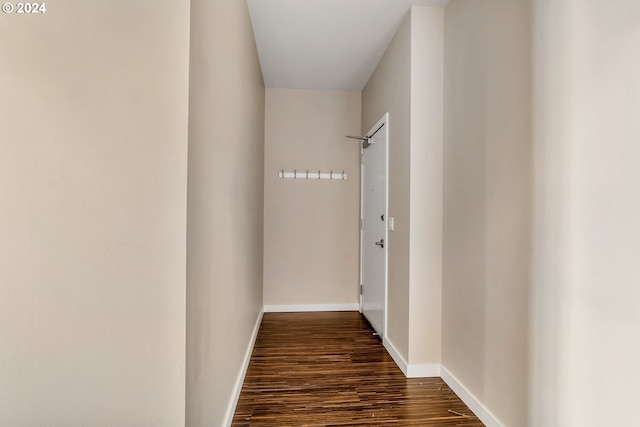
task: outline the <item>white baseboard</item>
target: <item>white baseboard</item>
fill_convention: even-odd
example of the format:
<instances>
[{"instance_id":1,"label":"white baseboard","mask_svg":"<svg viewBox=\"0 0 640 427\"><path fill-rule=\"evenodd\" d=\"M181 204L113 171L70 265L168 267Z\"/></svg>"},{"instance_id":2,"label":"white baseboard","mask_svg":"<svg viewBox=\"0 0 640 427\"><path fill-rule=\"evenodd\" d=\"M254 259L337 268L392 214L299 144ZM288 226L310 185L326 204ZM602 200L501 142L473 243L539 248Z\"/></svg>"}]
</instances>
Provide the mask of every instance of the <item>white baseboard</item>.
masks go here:
<instances>
[{"instance_id":1,"label":"white baseboard","mask_svg":"<svg viewBox=\"0 0 640 427\"><path fill-rule=\"evenodd\" d=\"M359 311L359 303L354 303L352 304L310 304L288 305L264 305L264 312L315 312L338 311Z\"/></svg>"},{"instance_id":2,"label":"white baseboard","mask_svg":"<svg viewBox=\"0 0 640 427\"><path fill-rule=\"evenodd\" d=\"M235 383L233 396L228 406L225 418L225 426L230 427L232 423L234 415L238 402L242 388L253 350L260 326L263 316L264 311L261 311L259 314L255 324L251 340L246 350L241 371L238 376Z\"/></svg>"},{"instance_id":3,"label":"white baseboard","mask_svg":"<svg viewBox=\"0 0 640 427\"><path fill-rule=\"evenodd\" d=\"M505 427L491 411L487 408L452 374L443 366L441 368L441 377L446 384L450 387L479 419L484 423L486 427Z\"/></svg>"},{"instance_id":4,"label":"white baseboard","mask_svg":"<svg viewBox=\"0 0 640 427\"><path fill-rule=\"evenodd\" d=\"M395 347L385 336L383 339L383 344L391 356L403 373L408 378L417 378L440 377L440 371L441 365L437 364L424 364L420 365L414 364L408 364Z\"/></svg>"},{"instance_id":5,"label":"white baseboard","mask_svg":"<svg viewBox=\"0 0 640 427\"><path fill-rule=\"evenodd\" d=\"M441 377L441 365L437 364L409 364L407 370L406 378L420 378Z\"/></svg>"},{"instance_id":6,"label":"white baseboard","mask_svg":"<svg viewBox=\"0 0 640 427\"><path fill-rule=\"evenodd\" d=\"M393 344L388 340L386 336L383 339L383 345L398 366L406 377L408 372L408 364L400 354Z\"/></svg>"}]
</instances>

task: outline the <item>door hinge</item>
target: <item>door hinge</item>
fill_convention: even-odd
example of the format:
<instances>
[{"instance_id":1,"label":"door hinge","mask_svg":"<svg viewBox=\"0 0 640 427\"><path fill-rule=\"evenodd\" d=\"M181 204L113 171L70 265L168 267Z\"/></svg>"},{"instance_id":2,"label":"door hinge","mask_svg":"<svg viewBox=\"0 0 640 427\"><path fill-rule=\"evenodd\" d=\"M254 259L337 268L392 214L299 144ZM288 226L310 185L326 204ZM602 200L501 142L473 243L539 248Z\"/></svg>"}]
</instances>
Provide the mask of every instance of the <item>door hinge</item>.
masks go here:
<instances>
[{"instance_id":1,"label":"door hinge","mask_svg":"<svg viewBox=\"0 0 640 427\"><path fill-rule=\"evenodd\" d=\"M364 230L364 219L360 219L360 229L363 230Z\"/></svg>"},{"instance_id":2,"label":"door hinge","mask_svg":"<svg viewBox=\"0 0 640 427\"><path fill-rule=\"evenodd\" d=\"M363 284L361 284L360 287L360 295L363 295Z\"/></svg>"}]
</instances>

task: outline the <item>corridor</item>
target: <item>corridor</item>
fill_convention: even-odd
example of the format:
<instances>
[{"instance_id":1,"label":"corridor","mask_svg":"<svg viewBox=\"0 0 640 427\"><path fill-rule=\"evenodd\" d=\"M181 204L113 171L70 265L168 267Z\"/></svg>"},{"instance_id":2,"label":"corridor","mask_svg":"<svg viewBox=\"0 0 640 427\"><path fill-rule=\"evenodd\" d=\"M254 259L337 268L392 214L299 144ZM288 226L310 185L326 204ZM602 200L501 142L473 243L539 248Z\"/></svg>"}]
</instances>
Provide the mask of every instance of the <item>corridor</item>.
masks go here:
<instances>
[{"instance_id":1,"label":"corridor","mask_svg":"<svg viewBox=\"0 0 640 427\"><path fill-rule=\"evenodd\" d=\"M358 312L314 312L310 313L266 313L263 318L233 421L232 427L339 426L468 426L478 427L484 426L440 378L407 379L375 336L371 328Z\"/></svg>"}]
</instances>

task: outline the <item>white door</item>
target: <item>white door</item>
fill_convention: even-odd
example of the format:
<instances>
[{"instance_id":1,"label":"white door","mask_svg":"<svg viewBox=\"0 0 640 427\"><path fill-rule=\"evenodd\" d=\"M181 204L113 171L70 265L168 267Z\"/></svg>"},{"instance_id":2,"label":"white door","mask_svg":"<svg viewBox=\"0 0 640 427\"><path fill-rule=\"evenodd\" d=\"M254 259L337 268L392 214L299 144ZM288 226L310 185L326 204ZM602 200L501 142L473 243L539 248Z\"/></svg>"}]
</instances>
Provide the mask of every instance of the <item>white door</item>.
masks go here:
<instances>
[{"instance_id":1,"label":"white door","mask_svg":"<svg viewBox=\"0 0 640 427\"><path fill-rule=\"evenodd\" d=\"M386 311L387 255L387 197L388 189L387 185L388 155L388 112L367 134L362 148L361 185L361 310L378 334L385 335Z\"/></svg>"}]
</instances>

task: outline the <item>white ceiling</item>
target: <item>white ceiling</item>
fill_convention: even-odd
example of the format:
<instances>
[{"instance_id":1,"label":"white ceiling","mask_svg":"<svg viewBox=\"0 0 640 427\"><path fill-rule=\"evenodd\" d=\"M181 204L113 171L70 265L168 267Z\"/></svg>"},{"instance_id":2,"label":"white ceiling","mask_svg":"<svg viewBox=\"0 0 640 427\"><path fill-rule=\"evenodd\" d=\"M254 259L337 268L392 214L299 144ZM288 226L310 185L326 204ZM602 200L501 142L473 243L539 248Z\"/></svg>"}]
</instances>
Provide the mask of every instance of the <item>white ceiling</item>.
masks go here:
<instances>
[{"instance_id":1,"label":"white ceiling","mask_svg":"<svg viewBox=\"0 0 640 427\"><path fill-rule=\"evenodd\" d=\"M366 83L407 12L412 4L418 5L444 7L449 0L247 0L249 8L261 65L266 87L285 88L361 91Z\"/></svg>"}]
</instances>

